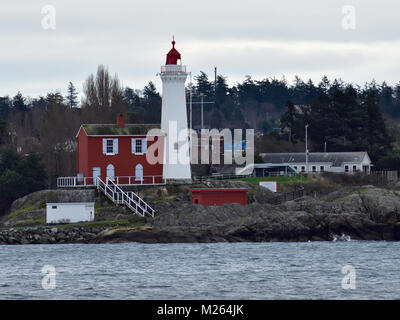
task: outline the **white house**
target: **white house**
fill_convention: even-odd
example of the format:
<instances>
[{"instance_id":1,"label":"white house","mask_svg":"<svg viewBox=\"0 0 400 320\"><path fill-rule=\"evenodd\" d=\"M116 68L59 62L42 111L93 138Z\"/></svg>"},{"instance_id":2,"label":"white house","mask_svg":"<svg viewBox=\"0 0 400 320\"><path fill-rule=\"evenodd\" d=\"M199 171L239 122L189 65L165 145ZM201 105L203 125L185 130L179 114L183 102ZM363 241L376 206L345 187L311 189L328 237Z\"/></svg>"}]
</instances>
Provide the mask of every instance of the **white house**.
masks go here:
<instances>
[{"instance_id":1,"label":"white house","mask_svg":"<svg viewBox=\"0 0 400 320\"><path fill-rule=\"evenodd\" d=\"M308 153L308 164L307 162L305 153L261 153L260 155L265 163L263 165L266 169L269 165L271 168L276 167L292 167L295 171L305 173L316 173L327 172L348 173L363 172L369 175L372 165L371 160L367 152L324 152L320 153Z\"/></svg>"},{"instance_id":2,"label":"white house","mask_svg":"<svg viewBox=\"0 0 400 320\"><path fill-rule=\"evenodd\" d=\"M71 223L93 221L94 219L94 202L75 202L71 203L47 203L46 210L46 223Z\"/></svg>"}]
</instances>

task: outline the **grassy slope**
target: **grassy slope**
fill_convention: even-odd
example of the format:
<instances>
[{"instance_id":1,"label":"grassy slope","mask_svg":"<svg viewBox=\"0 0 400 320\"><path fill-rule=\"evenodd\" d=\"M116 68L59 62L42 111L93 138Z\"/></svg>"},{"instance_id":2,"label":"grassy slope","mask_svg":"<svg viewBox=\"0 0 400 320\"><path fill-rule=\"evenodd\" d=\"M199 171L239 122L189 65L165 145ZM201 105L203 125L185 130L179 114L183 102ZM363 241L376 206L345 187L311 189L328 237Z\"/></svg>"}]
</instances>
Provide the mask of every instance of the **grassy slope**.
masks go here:
<instances>
[{"instance_id":1,"label":"grassy slope","mask_svg":"<svg viewBox=\"0 0 400 320\"><path fill-rule=\"evenodd\" d=\"M251 177L239 179L236 180L245 181L251 183L258 186L260 181L275 181L279 183L299 182L306 182L308 178L301 176L290 177L282 176L283 177L277 176L279 177Z\"/></svg>"}]
</instances>

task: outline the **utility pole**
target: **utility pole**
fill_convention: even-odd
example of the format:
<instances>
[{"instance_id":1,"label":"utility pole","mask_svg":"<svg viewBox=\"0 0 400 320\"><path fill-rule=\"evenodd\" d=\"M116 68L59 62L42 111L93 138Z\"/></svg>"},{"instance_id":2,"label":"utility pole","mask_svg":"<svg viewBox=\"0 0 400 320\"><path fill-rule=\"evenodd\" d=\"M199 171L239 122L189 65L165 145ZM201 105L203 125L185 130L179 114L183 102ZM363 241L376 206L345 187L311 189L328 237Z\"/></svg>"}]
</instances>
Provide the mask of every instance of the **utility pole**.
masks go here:
<instances>
[{"instance_id":1,"label":"utility pole","mask_svg":"<svg viewBox=\"0 0 400 320\"><path fill-rule=\"evenodd\" d=\"M215 74L215 81L214 86L215 96L215 100L216 102L216 98L217 84L217 68L216 65L214 70Z\"/></svg>"},{"instance_id":2,"label":"utility pole","mask_svg":"<svg viewBox=\"0 0 400 320\"><path fill-rule=\"evenodd\" d=\"M190 130L194 129L193 128L193 124L192 120L193 122L192 115L192 74L190 71L190 92L189 101L190 109L189 107L190 111Z\"/></svg>"},{"instance_id":3,"label":"utility pole","mask_svg":"<svg viewBox=\"0 0 400 320\"><path fill-rule=\"evenodd\" d=\"M204 94L202 93L200 93L201 101L201 129L205 128L204 127L204 99L203 101L204 97Z\"/></svg>"},{"instance_id":4,"label":"utility pole","mask_svg":"<svg viewBox=\"0 0 400 320\"><path fill-rule=\"evenodd\" d=\"M305 141L306 157L306 173L308 174L309 171L308 166L308 137L307 133L308 129L307 131L309 125L307 125L309 124L305 125Z\"/></svg>"}]
</instances>

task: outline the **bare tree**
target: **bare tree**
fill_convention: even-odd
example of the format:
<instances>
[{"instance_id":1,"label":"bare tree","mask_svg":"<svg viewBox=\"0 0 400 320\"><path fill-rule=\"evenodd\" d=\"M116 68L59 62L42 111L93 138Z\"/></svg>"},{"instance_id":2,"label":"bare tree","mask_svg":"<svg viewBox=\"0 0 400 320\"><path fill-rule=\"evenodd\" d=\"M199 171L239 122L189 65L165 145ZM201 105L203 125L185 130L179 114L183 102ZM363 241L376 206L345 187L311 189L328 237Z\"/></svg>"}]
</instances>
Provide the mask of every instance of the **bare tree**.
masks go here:
<instances>
[{"instance_id":1,"label":"bare tree","mask_svg":"<svg viewBox=\"0 0 400 320\"><path fill-rule=\"evenodd\" d=\"M85 121L110 122L114 122L117 114L126 112L126 105L124 99L123 89L116 73L113 78L109 73L107 68L102 65L99 65L97 70L96 77L92 74L87 78L83 86L84 97L82 103L83 113L83 117Z\"/></svg>"}]
</instances>

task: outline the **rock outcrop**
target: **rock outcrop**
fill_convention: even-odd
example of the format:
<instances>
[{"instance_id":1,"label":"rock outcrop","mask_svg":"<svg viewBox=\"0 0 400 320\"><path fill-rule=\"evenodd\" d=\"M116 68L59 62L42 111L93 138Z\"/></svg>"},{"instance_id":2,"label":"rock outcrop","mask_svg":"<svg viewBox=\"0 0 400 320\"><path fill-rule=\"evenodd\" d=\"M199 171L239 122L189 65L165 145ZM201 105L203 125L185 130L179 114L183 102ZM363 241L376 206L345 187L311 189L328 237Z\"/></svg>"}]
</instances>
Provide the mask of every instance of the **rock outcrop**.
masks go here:
<instances>
[{"instance_id":1,"label":"rock outcrop","mask_svg":"<svg viewBox=\"0 0 400 320\"><path fill-rule=\"evenodd\" d=\"M234 204L208 207L177 201L158 203L155 209L161 213L157 215L152 223L153 229L146 231L132 231L119 233L104 239L97 237L92 241L99 242L105 241L175 242L250 241L294 241L333 240L345 235L352 239L365 240L400 240L400 192L367 186L333 193L321 198L305 197L294 201L290 201L277 206L254 201L247 206L242 206Z\"/></svg>"},{"instance_id":2,"label":"rock outcrop","mask_svg":"<svg viewBox=\"0 0 400 320\"><path fill-rule=\"evenodd\" d=\"M9 227L0 232L0 243L38 243L83 242L95 243L132 241L149 243L162 242L205 242L228 241L307 241L340 239L375 240L400 240L400 191L371 186L339 188L324 195L318 195L314 192L309 196L275 205L270 204L270 199L276 195L265 189L244 183L227 181L206 183L200 187L249 187L249 206L230 204L219 206L191 205L189 189L195 186L166 186L141 189L142 196L150 201L157 213L154 219L130 218L130 213L120 207L105 208L102 214L98 214L106 222L113 222L113 219L123 218L127 225L106 225L96 228L89 224L84 227L57 228L57 236L53 235L51 226L17 229ZM25 208L27 203L42 203L44 194L37 193L18 200L12 205L17 211ZM27 219L44 213L37 208L23 213ZM13 220L8 218L9 226Z\"/></svg>"}]
</instances>

